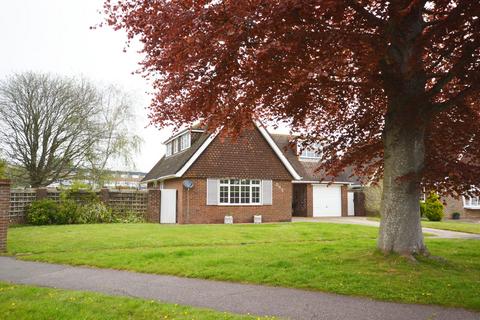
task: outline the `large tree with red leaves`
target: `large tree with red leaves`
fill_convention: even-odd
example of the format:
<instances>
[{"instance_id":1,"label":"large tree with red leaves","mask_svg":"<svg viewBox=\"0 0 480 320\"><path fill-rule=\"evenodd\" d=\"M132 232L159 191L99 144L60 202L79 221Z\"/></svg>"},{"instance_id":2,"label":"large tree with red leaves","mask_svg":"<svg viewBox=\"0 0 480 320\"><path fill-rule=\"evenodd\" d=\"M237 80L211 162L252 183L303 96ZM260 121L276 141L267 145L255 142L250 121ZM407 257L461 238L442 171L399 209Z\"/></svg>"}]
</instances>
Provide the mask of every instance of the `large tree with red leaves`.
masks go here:
<instances>
[{"instance_id":1,"label":"large tree with red leaves","mask_svg":"<svg viewBox=\"0 0 480 320\"><path fill-rule=\"evenodd\" d=\"M238 131L254 116L273 121L287 121L294 131L303 133L301 138L308 143L321 142L324 153L323 167L331 176L352 165L357 175L384 180L382 216L378 246L384 252L396 252L407 255L427 253L420 225L418 200L422 188L456 196L472 192L472 187L480 182L480 18L480 3L475 0L244 0L150 0L106 0L104 7L109 26L127 31L130 39L138 37L143 44L145 57L140 72L154 80L155 97L151 105L151 121L160 126L185 124L201 119L210 129L225 126Z\"/></svg>"}]
</instances>

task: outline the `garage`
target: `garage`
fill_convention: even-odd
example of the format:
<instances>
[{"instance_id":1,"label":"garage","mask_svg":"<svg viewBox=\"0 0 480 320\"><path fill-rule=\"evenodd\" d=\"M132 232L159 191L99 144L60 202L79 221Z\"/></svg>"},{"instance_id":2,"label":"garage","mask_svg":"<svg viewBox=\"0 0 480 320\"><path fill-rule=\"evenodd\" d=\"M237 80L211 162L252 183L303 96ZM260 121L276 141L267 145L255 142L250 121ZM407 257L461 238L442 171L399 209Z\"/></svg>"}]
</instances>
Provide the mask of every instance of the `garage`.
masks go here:
<instances>
[{"instance_id":1,"label":"garage","mask_svg":"<svg viewBox=\"0 0 480 320\"><path fill-rule=\"evenodd\" d=\"M313 217L340 217L342 214L341 187L340 185L322 185L313 185Z\"/></svg>"}]
</instances>

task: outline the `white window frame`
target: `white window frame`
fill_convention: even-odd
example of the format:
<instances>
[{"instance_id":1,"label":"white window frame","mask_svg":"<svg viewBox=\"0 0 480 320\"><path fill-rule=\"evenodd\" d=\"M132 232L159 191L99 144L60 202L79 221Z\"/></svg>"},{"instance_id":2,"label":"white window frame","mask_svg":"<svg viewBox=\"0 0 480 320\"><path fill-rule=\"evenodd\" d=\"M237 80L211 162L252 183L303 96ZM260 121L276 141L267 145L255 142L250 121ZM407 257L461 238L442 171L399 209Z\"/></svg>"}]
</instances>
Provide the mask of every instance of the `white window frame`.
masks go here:
<instances>
[{"instance_id":1,"label":"white window frame","mask_svg":"<svg viewBox=\"0 0 480 320\"><path fill-rule=\"evenodd\" d=\"M259 206L263 205L263 200L262 179L243 179L227 178L218 179L217 190L217 204L220 206ZM230 203L230 186L239 186L239 201L241 201L241 186L246 186L246 184L232 184L230 180L239 180L240 182L243 180L249 180L250 182L248 185L250 190L249 191L249 203ZM220 191L221 187L225 187L226 185L228 188L228 203L222 202L220 200ZM252 186L258 186L259 192L259 202L252 203ZM258 181L258 184L252 184L252 181ZM228 183L222 183L222 181L227 179Z\"/></svg>"},{"instance_id":2,"label":"white window frame","mask_svg":"<svg viewBox=\"0 0 480 320\"><path fill-rule=\"evenodd\" d=\"M464 196L463 198L464 208L469 209L480 209L480 197L473 197ZM475 201L472 201L473 200Z\"/></svg>"},{"instance_id":3,"label":"white window frame","mask_svg":"<svg viewBox=\"0 0 480 320\"><path fill-rule=\"evenodd\" d=\"M172 155L173 153L173 144L174 143L170 142L168 144L167 142L166 149L166 155L167 157Z\"/></svg>"},{"instance_id":4,"label":"white window frame","mask_svg":"<svg viewBox=\"0 0 480 320\"><path fill-rule=\"evenodd\" d=\"M166 144L166 156L168 157L174 155L183 151L191 147L191 136L190 132L185 132L187 133L180 135L182 136L177 137Z\"/></svg>"},{"instance_id":5,"label":"white window frame","mask_svg":"<svg viewBox=\"0 0 480 320\"><path fill-rule=\"evenodd\" d=\"M308 147L304 149L300 152L299 157L300 159L311 160L317 160L321 159L323 152L321 147L319 144L315 144L312 146Z\"/></svg>"},{"instance_id":6,"label":"white window frame","mask_svg":"<svg viewBox=\"0 0 480 320\"><path fill-rule=\"evenodd\" d=\"M191 136L189 132L187 132L178 138L179 140L180 150L179 150L180 152L189 148L190 148L191 144Z\"/></svg>"}]
</instances>

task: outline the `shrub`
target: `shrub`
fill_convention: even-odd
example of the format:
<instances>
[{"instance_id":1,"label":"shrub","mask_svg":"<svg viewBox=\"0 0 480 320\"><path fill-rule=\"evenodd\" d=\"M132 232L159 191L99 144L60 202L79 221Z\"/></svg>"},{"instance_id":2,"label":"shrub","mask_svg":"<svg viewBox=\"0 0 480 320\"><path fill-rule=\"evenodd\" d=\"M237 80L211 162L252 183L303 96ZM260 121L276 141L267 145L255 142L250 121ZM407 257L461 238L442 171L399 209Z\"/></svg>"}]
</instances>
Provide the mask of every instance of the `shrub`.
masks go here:
<instances>
[{"instance_id":1,"label":"shrub","mask_svg":"<svg viewBox=\"0 0 480 320\"><path fill-rule=\"evenodd\" d=\"M428 220L433 221L441 221L444 215L444 207L437 194L433 193L431 193L427 198L425 202L424 213L425 216Z\"/></svg>"},{"instance_id":2,"label":"shrub","mask_svg":"<svg viewBox=\"0 0 480 320\"><path fill-rule=\"evenodd\" d=\"M65 222L65 224L74 224L78 223L78 221L80 213L80 206L75 200L69 199L62 199L60 203L60 212L59 214Z\"/></svg>"},{"instance_id":3,"label":"shrub","mask_svg":"<svg viewBox=\"0 0 480 320\"><path fill-rule=\"evenodd\" d=\"M458 212L453 212L452 215L452 219L456 220L460 219L461 214Z\"/></svg>"},{"instance_id":4,"label":"shrub","mask_svg":"<svg viewBox=\"0 0 480 320\"><path fill-rule=\"evenodd\" d=\"M99 202L91 202L80 206L78 212L77 223L83 224L94 223L108 223L113 222L113 218L111 209L107 208L103 203Z\"/></svg>"},{"instance_id":5,"label":"shrub","mask_svg":"<svg viewBox=\"0 0 480 320\"><path fill-rule=\"evenodd\" d=\"M426 202L422 201L420 203L420 215L422 218L425 217L426 206Z\"/></svg>"},{"instance_id":6,"label":"shrub","mask_svg":"<svg viewBox=\"0 0 480 320\"><path fill-rule=\"evenodd\" d=\"M120 213L122 214L116 213L114 215L113 222L118 223L141 223L145 222L145 220L143 216L135 212L128 210L127 211Z\"/></svg>"},{"instance_id":7,"label":"shrub","mask_svg":"<svg viewBox=\"0 0 480 320\"><path fill-rule=\"evenodd\" d=\"M54 200L48 199L42 199L33 202L28 206L27 211L26 219L29 224L38 225L43 225L56 224L60 221L59 216L60 207Z\"/></svg>"}]
</instances>

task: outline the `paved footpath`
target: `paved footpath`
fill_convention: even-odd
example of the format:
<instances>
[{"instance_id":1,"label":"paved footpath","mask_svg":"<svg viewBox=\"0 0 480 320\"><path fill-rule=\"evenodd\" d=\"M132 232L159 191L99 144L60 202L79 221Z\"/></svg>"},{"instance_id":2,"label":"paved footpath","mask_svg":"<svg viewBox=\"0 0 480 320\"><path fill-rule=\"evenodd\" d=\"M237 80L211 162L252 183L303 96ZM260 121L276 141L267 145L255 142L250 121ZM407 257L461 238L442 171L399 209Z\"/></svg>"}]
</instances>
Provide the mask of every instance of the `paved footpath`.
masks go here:
<instances>
[{"instance_id":1,"label":"paved footpath","mask_svg":"<svg viewBox=\"0 0 480 320\"><path fill-rule=\"evenodd\" d=\"M325 293L256 285L249 285L216 281L193 279L111 270L22 261L9 257L0 257L0 281L57 288L100 292L112 295L135 297L206 308L243 314L270 315L292 319L365 320L457 320L480 319L480 314L462 309L444 308L436 306L414 305L376 301L370 299L345 296Z\"/></svg>"},{"instance_id":2,"label":"paved footpath","mask_svg":"<svg viewBox=\"0 0 480 320\"><path fill-rule=\"evenodd\" d=\"M375 221L369 220L365 217L323 217L319 218L305 217L293 217L292 222L313 222L343 224L353 224L376 227L379 227L380 223L379 221ZM430 228L423 227L422 229L424 233L429 233L436 238L455 239L473 239L480 240L480 234L476 234L445 230Z\"/></svg>"}]
</instances>

